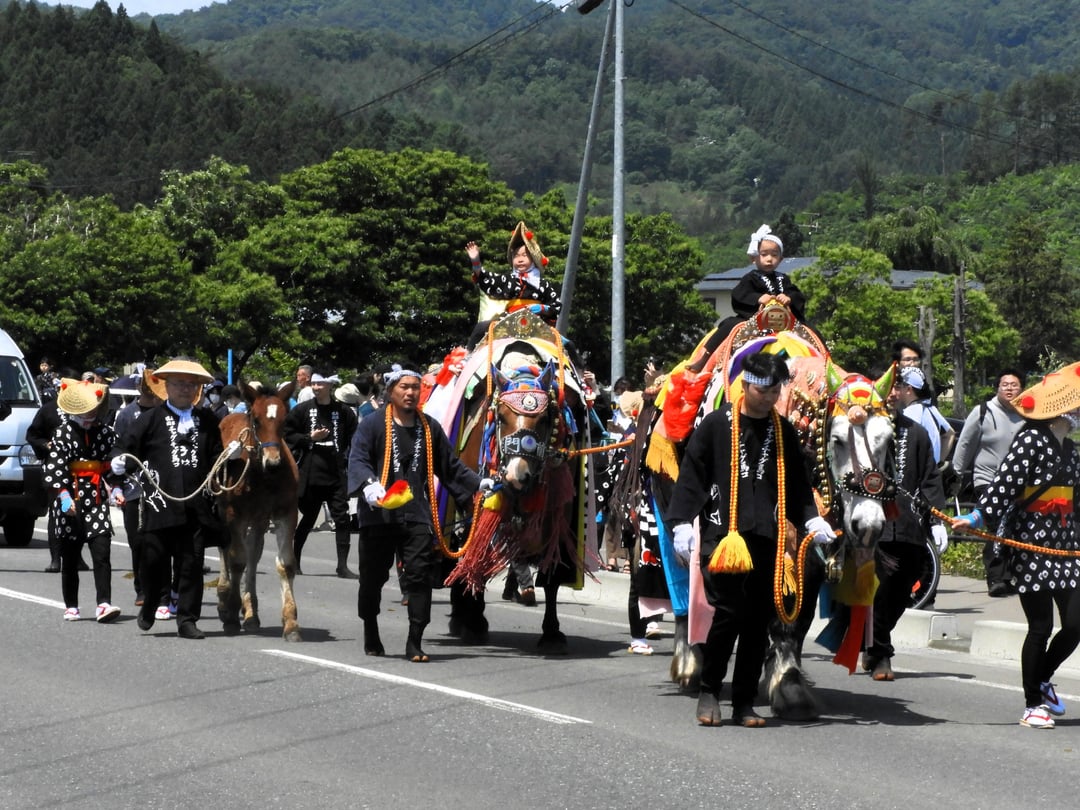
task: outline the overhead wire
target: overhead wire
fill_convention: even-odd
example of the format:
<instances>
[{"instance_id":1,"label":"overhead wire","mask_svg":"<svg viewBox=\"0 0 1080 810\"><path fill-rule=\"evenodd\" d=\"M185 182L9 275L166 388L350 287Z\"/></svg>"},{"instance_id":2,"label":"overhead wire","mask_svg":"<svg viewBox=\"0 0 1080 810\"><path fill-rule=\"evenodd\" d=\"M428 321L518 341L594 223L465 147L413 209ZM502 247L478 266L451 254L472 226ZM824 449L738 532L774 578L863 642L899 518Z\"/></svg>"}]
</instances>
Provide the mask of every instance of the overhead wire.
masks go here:
<instances>
[{"instance_id":1,"label":"overhead wire","mask_svg":"<svg viewBox=\"0 0 1080 810\"><path fill-rule=\"evenodd\" d=\"M944 127L963 132L971 136L1013 147L1015 143L1012 138L1007 138L957 122L902 104L823 73L777 51L769 48L699 12L688 7L678 0L667 0L670 4L735 39L774 58L824 81L885 106ZM1029 150L1044 154L1051 154L1053 150L1027 141L1024 146ZM1061 154L1072 163L1079 159L1070 152Z\"/></svg>"}]
</instances>

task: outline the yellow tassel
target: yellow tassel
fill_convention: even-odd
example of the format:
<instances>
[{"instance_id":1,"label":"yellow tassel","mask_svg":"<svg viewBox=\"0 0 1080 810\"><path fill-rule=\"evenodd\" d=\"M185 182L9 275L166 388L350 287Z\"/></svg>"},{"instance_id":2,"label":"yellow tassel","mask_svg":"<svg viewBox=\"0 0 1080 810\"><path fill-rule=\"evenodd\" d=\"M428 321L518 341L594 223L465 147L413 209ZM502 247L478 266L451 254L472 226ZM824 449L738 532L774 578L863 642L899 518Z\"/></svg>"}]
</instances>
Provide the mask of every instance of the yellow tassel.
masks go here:
<instances>
[{"instance_id":1,"label":"yellow tassel","mask_svg":"<svg viewBox=\"0 0 1080 810\"><path fill-rule=\"evenodd\" d=\"M783 561L783 581L782 592L784 596L789 596L795 594L796 590L795 564L794 560L789 554L785 554Z\"/></svg>"},{"instance_id":2,"label":"yellow tassel","mask_svg":"<svg viewBox=\"0 0 1080 810\"><path fill-rule=\"evenodd\" d=\"M483 508L492 511L499 511L502 507L502 499L500 493L496 492L486 497L483 503Z\"/></svg>"},{"instance_id":3,"label":"yellow tassel","mask_svg":"<svg viewBox=\"0 0 1080 810\"><path fill-rule=\"evenodd\" d=\"M646 459L646 466L652 471L666 476L673 481L678 481L679 464L674 444L669 439L654 432L650 439Z\"/></svg>"},{"instance_id":4,"label":"yellow tassel","mask_svg":"<svg viewBox=\"0 0 1080 810\"><path fill-rule=\"evenodd\" d=\"M713 573L746 573L753 569L752 559L745 540L737 531L731 531L719 543L710 558L708 566L708 570Z\"/></svg>"}]
</instances>

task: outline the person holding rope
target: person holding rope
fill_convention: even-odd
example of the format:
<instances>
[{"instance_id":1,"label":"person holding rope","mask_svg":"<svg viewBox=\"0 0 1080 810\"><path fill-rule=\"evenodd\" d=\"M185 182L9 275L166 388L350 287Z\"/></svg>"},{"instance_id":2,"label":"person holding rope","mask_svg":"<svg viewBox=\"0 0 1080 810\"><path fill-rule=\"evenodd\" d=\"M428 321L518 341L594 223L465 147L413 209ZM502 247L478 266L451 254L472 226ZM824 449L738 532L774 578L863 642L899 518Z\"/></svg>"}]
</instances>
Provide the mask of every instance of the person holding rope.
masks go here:
<instances>
[{"instance_id":1,"label":"person holding rope","mask_svg":"<svg viewBox=\"0 0 1080 810\"><path fill-rule=\"evenodd\" d=\"M145 599L138 615L138 628L147 632L155 622L155 611L163 591L170 586L170 561L178 567L177 634L184 639L205 639L205 634L197 625L202 609L204 544L218 544L222 528L213 513L211 501L204 488L211 471L223 453L218 420L209 409L194 407L203 387L214 379L198 362L177 357L155 370L150 384L165 402L143 414L117 444L112 463L113 473L124 474L141 466L144 474L142 519L144 531L140 576Z\"/></svg>"},{"instance_id":2,"label":"person holding rope","mask_svg":"<svg viewBox=\"0 0 1080 810\"><path fill-rule=\"evenodd\" d=\"M379 657L386 653L377 628L382 586L387 582L397 551L404 564L400 582L407 604L409 627L405 656L414 664L430 660L422 648L423 631L430 622L432 589L441 579L442 566L439 549L438 505L434 500L434 477L450 492L462 514L470 514L473 497L478 490L491 490L494 481L481 478L460 461L438 422L425 416L418 408L421 386L421 373L396 364L384 377L387 403L361 421L353 437L348 460L348 495L361 496L358 508L359 536L358 614L364 625L364 653Z\"/></svg>"},{"instance_id":3,"label":"person holding rope","mask_svg":"<svg viewBox=\"0 0 1080 810\"><path fill-rule=\"evenodd\" d=\"M1025 420L990 484L980 496L972 512L958 516L951 522L955 530L990 529L1009 542L1012 552L1008 571L1014 582L1029 627L1021 651L1021 670L1025 707L1019 723L1032 729L1053 729L1055 717L1066 711L1051 682L1055 672L1080 644L1080 599L1075 595L1080 578L1080 552L1074 506L1075 491L1080 482L1080 455L1067 434L1080 428L1080 361L1048 375L1011 402ZM1055 606L1062 625L1052 639Z\"/></svg>"},{"instance_id":4,"label":"person holding rope","mask_svg":"<svg viewBox=\"0 0 1080 810\"><path fill-rule=\"evenodd\" d=\"M768 623L777 615L774 603L774 574L779 546L786 546L796 527L803 527L819 543L830 543L836 536L828 522L819 516L795 428L774 410L784 384L790 378L787 365L781 356L759 353L748 356L742 365L743 397L708 414L689 438L666 517L673 528L674 552L684 566L689 564L695 537L693 522L700 518L700 563L706 597L716 611L703 648L701 690L697 706L697 723L707 726L721 726L719 695L737 639L731 694L733 724L749 728L764 726L766 721L753 709L768 643Z\"/></svg>"}]
</instances>

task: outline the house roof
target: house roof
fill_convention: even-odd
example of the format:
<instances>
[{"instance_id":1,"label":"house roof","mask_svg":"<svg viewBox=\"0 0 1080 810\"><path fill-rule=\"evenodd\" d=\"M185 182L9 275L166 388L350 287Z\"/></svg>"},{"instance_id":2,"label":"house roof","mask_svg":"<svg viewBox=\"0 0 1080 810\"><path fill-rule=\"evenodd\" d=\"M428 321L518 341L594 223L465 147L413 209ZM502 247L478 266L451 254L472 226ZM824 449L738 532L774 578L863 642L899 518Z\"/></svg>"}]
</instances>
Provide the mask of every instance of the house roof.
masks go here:
<instances>
[{"instance_id":1,"label":"house roof","mask_svg":"<svg viewBox=\"0 0 1080 810\"><path fill-rule=\"evenodd\" d=\"M706 275L695 287L700 291L732 290L747 272L754 268L752 264ZM931 271L901 270L893 269L891 273L891 285L893 289L900 290L913 289L919 281L943 277L947 275ZM807 268L817 262L817 257L785 257L779 266L779 271L789 275L796 271Z\"/></svg>"}]
</instances>

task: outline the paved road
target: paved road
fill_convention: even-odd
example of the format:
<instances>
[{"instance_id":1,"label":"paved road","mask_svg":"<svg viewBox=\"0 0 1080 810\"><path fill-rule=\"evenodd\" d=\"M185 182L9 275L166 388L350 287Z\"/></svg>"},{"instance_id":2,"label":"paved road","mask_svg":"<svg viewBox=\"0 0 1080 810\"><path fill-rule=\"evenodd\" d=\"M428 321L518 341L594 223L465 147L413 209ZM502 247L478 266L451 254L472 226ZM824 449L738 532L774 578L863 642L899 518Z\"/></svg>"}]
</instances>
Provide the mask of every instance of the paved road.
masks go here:
<instances>
[{"instance_id":1,"label":"paved road","mask_svg":"<svg viewBox=\"0 0 1080 810\"><path fill-rule=\"evenodd\" d=\"M809 724L771 722L765 730L699 728L693 721L694 701L666 681L671 639L661 639L652 658L626 654L625 578L610 573L581 593L568 595L561 612L573 653L562 659L535 655L541 609L503 603L495 592L488 610L493 629L488 646L467 648L445 634L446 597L438 595L427 649L434 661L421 667L401 659L407 623L392 584L385 590L383 636L391 655L381 660L363 656L355 610L355 583L335 578L333 536L319 532L305 548L305 575L296 582L304 643L290 644L281 640L275 584L263 562L263 631L234 638L222 636L208 589L202 625L210 637L200 642L179 639L167 622L144 634L136 628L123 539L113 545L115 600L126 612L117 624L62 623L59 576L41 573L48 556L42 540L23 550L0 546L0 607L5 625L0 670L0 806L7 808L315 808L614 808L699 807L898 808L924 804L965 808L1013 808L1035 804L1072 805L1080 739L1080 721L1066 719L1053 731L1036 732L1017 725L1022 704L1016 663L948 649L912 647L896 657L897 682L878 685L864 675L849 676L811 644L806 665L826 710L821 721ZM1080 679L1067 672L1059 688L1080 714ZM89 576L83 576L83 594L93 592Z\"/></svg>"}]
</instances>

